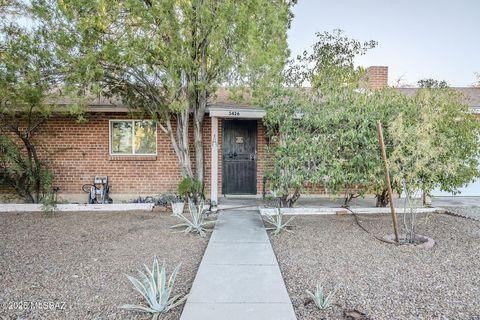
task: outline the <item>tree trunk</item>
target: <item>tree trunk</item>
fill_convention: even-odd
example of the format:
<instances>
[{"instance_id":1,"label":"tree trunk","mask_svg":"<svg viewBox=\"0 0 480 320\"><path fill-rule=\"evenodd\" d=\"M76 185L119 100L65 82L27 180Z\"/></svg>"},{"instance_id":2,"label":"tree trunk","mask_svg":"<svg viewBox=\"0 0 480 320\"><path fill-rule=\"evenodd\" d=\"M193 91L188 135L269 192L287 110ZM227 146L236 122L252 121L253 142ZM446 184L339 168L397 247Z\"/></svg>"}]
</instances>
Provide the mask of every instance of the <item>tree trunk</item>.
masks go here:
<instances>
[{"instance_id":1,"label":"tree trunk","mask_svg":"<svg viewBox=\"0 0 480 320\"><path fill-rule=\"evenodd\" d=\"M191 166L191 162L189 144L188 136L189 120L189 112L190 111L186 110L181 112L176 115L176 123L177 125L176 130L173 129L171 121L171 117L168 113L166 116L166 132L170 139L176 155L178 159L182 177L186 177L193 178L193 171Z\"/></svg>"},{"instance_id":2,"label":"tree trunk","mask_svg":"<svg viewBox=\"0 0 480 320\"><path fill-rule=\"evenodd\" d=\"M285 196L280 198L280 206L283 207L289 208L293 207L294 203L300 198L300 193L298 189L295 189L292 194L288 194Z\"/></svg>"},{"instance_id":3,"label":"tree trunk","mask_svg":"<svg viewBox=\"0 0 480 320\"><path fill-rule=\"evenodd\" d=\"M23 134L18 129L14 132L22 142L25 148L27 154L28 160L28 164L29 168L25 168L31 172L33 180L33 191L25 184L24 190L26 197L26 201L33 203L40 203L41 187L42 187L41 180L41 164L36 151L35 147L30 140L30 133L31 129L30 124L27 129L27 133ZM28 186L30 184L27 182Z\"/></svg>"},{"instance_id":4,"label":"tree trunk","mask_svg":"<svg viewBox=\"0 0 480 320\"><path fill-rule=\"evenodd\" d=\"M360 195L357 195L353 193L348 193L345 197L343 206L347 208L351 205L350 204L353 199L358 197Z\"/></svg>"},{"instance_id":5,"label":"tree trunk","mask_svg":"<svg viewBox=\"0 0 480 320\"><path fill-rule=\"evenodd\" d=\"M203 123L205 115L206 106L207 100L206 90L202 90L198 93L197 100L197 106L194 110L194 146L195 150L196 172L196 180L200 181L203 186L204 180L204 156L203 133Z\"/></svg>"},{"instance_id":6,"label":"tree trunk","mask_svg":"<svg viewBox=\"0 0 480 320\"><path fill-rule=\"evenodd\" d=\"M36 153L35 147L30 143L29 138L26 138L24 142L25 145L27 150L27 153L29 157L31 169L33 174L34 182L34 187L33 192L34 196L34 200L35 204L40 202L41 189L42 185L41 180L41 165Z\"/></svg>"},{"instance_id":7,"label":"tree trunk","mask_svg":"<svg viewBox=\"0 0 480 320\"><path fill-rule=\"evenodd\" d=\"M381 194L376 194L376 207L386 207L389 203L388 191L387 190L383 190Z\"/></svg>"},{"instance_id":8,"label":"tree trunk","mask_svg":"<svg viewBox=\"0 0 480 320\"><path fill-rule=\"evenodd\" d=\"M424 206L428 206L428 207L432 205L432 200L431 195L423 191L422 192L422 203Z\"/></svg>"},{"instance_id":9,"label":"tree trunk","mask_svg":"<svg viewBox=\"0 0 480 320\"><path fill-rule=\"evenodd\" d=\"M9 184L16 191L18 195L24 198L27 203L40 203L44 186L43 176L45 166L44 162L38 156L35 144L31 137L41 125L46 121L47 117L41 117L33 112L35 106L31 105L25 119L21 117L8 118L4 115L0 117L1 126L0 127L0 134L5 134L4 132L11 134L21 141L22 145L14 141L14 143L20 150L20 158L14 160L15 164L20 166L24 173L23 176L9 177ZM18 122L25 120L26 124L24 130L19 129L21 128ZM3 167L8 167L5 163ZM26 159L22 158L26 155Z\"/></svg>"}]
</instances>

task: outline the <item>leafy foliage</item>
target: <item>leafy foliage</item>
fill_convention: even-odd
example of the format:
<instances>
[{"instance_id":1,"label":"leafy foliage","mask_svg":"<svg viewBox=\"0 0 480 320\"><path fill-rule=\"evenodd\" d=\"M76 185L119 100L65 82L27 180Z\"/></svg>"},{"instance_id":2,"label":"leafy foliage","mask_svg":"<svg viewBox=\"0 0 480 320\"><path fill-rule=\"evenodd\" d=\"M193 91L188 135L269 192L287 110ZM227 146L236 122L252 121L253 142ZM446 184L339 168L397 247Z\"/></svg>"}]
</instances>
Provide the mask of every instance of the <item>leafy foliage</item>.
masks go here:
<instances>
[{"instance_id":1,"label":"leafy foliage","mask_svg":"<svg viewBox=\"0 0 480 320\"><path fill-rule=\"evenodd\" d=\"M125 304L120 307L124 309L140 311L152 314L152 319L155 320L159 319L160 315L168 312L182 303L187 299L187 295L184 296L178 295L172 297L175 281L180 265L177 266L172 272L168 280L166 272L165 263L160 267L158 260L155 257L151 270L144 264L145 272L139 271L140 279L127 275L128 280L130 281L136 291L139 292L146 301L148 306Z\"/></svg>"},{"instance_id":2,"label":"leafy foliage","mask_svg":"<svg viewBox=\"0 0 480 320\"><path fill-rule=\"evenodd\" d=\"M314 147L310 140L311 137L308 130L302 126L302 119L298 119L298 113L308 107L311 102L308 96L304 96L298 91L286 88L278 88L272 96L268 105L266 106L267 112L264 122L267 128L269 143L267 147L267 158L269 162L265 174L270 188L280 200L282 206L291 207L298 198L305 188L305 182L311 180L310 177L314 172L313 170L308 170L307 164L313 159Z\"/></svg>"},{"instance_id":3,"label":"leafy foliage","mask_svg":"<svg viewBox=\"0 0 480 320\"><path fill-rule=\"evenodd\" d=\"M203 186L201 182L202 181L195 180L189 177L184 177L178 186L178 192L179 196L186 200L189 199L193 199L196 204L199 199L203 198Z\"/></svg>"},{"instance_id":4,"label":"leafy foliage","mask_svg":"<svg viewBox=\"0 0 480 320\"><path fill-rule=\"evenodd\" d=\"M175 216L181 219L184 222L170 227L173 228L184 228L183 233L187 234L191 232L199 235L202 237L206 237L206 232L211 231L217 220L207 220L206 213L207 209L206 208L203 200L200 201L197 208L192 200L188 199L189 208L191 219L189 219L181 213L174 213L174 217Z\"/></svg>"},{"instance_id":5,"label":"leafy foliage","mask_svg":"<svg viewBox=\"0 0 480 320\"><path fill-rule=\"evenodd\" d=\"M294 85L298 87L302 87L310 85L316 88L321 88L325 92L337 90L340 87L355 87L361 79L363 75L360 68L356 68L354 64L355 57L365 54L367 51L376 47L377 43L373 40L362 42L347 37L343 31L339 29L335 29L331 32L316 32L317 41L312 47L311 51L304 51L303 55L298 55L295 60L290 61L289 67L284 74L288 85Z\"/></svg>"},{"instance_id":6,"label":"leafy foliage","mask_svg":"<svg viewBox=\"0 0 480 320\"><path fill-rule=\"evenodd\" d=\"M266 228L267 231L272 231L272 235L277 235L283 231L292 232L288 229L291 228L290 222L295 218L293 217L292 217L285 222L284 221L284 215L280 208L277 208L277 214L273 215L266 215L265 218L267 223L268 223L273 226L271 227Z\"/></svg>"},{"instance_id":7,"label":"leafy foliage","mask_svg":"<svg viewBox=\"0 0 480 320\"><path fill-rule=\"evenodd\" d=\"M133 199L128 202L132 203L154 203L156 207L157 206L167 206L176 201L179 200L178 196L174 194L170 193L165 193L154 196L149 196L143 197L139 196L138 198Z\"/></svg>"},{"instance_id":8,"label":"leafy foliage","mask_svg":"<svg viewBox=\"0 0 480 320\"><path fill-rule=\"evenodd\" d=\"M413 96L407 96L391 88L371 91L364 88L365 70L354 67L353 60L356 55L364 53L374 46L374 42L361 43L344 37L340 31L321 34L310 55L306 53L290 66L286 74L286 86L276 88L266 106L267 114L265 120L270 143L267 149L270 161L266 173L270 188L281 198L283 206L290 206L311 186L322 185L330 195L345 194L346 204L354 197L372 193L376 194L383 206L389 202L385 197L385 184L375 125L378 120L384 125L384 138L388 155L392 155L391 175L394 187L400 194L405 187L404 180L411 190L424 189L427 193L437 187L449 192L455 192L478 175L479 123L464 104L465 98L451 89L445 88L442 81L424 80L425 87ZM313 84L312 88L300 87L306 83Z\"/></svg>"},{"instance_id":9,"label":"leafy foliage","mask_svg":"<svg viewBox=\"0 0 480 320\"><path fill-rule=\"evenodd\" d=\"M335 297L336 291L336 289L335 289L331 291L326 295L325 295L323 287L319 284L317 284L315 292L312 292L308 290L306 290L306 292L311 299L313 300L315 304L320 310L324 310L329 309L332 305Z\"/></svg>"},{"instance_id":10,"label":"leafy foliage","mask_svg":"<svg viewBox=\"0 0 480 320\"><path fill-rule=\"evenodd\" d=\"M392 91L372 94L361 90L365 77L365 70L354 67L354 57L367 51L377 44L373 41L363 43L345 37L341 31L336 30L332 33L320 33L311 53L306 52L291 64L285 75L287 87L277 88L266 107L267 113L265 120L270 140L269 150L271 162L268 167L266 175L270 182L270 186L281 198L284 206L291 206L309 186L322 184L331 195L344 192L348 195L356 192L365 193L372 185L364 182L381 170L374 124L376 119L385 117L397 107L396 103L392 103L388 107L381 103L386 100L385 95L394 95ZM306 83L314 86L308 89L303 87Z\"/></svg>"},{"instance_id":11,"label":"leafy foliage","mask_svg":"<svg viewBox=\"0 0 480 320\"><path fill-rule=\"evenodd\" d=\"M480 145L478 141L480 134L480 124L475 115L469 112L469 107L463 102L465 98L451 88L429 88L420 90L415 97L407 100L401 113L391 123L388 129L391 135L393 148L389 158L390 166L393 173L392 180L399 192L403 191L406 196L406 203L404 223L407 234L407 240L414 241L416 223L415 200L420 190L429 195L436 186L447 192L457 193L460 188L471 182L474 178L480 176L478 171L480 152Z\"/></svg>"},{"instance_id":12,"label":"leafy foliage","mask_svg":"<svg viewBox=\"0 0 480 320\"><path fill-rule=\"evenodd\" d=\"M33 136L52 113L54 108L48 101L55 96L52 92L57 80L54 76L55 61L50 51L42 30L29 31L21 28L6 18L0 22L0 37L2 41L0 45L0 183L12 188L17 194L28 202L35 203L43 201L46 211L50 210L54 200L52 185L52 172L48 169L47 162L39 157Z\"/></svg>"},{"instance_id":13,"label":"leafy foliage","mask_svg":"<svg viewBox=\"0 0 480 320\"><path fill-rule=\"evenodd\" d=\"M381 157L380 157L375 125L377 120L387 122L399 113L406 97L390 89L362 93L354 90L346 92L341 99L334 98L321 104L322 111L317 118L318 135L322 135L322 145L318 145L318 149L324 148L324 180L315 179L314 183L323 183L329 193L337 195L343 192L347 198L351 199L355 195L363 196L368 193L381 194L386 188L383 175ZM389 142L389 137L387 132L385 139ZM391 148L387 146L387 152Z\"/></svg>"},{"instance_id":14,"label":"leafy foliage","mask_svg":"<svg viewBox=\"0 0 480 320\"><path fill-rule=\"evenodd\" d=\"M35 136L45 122L55 114L68 114L81 117L83 98L78 98L75 93L67 88L59 88L65 83L63 75L64 61L58 54L58 46L51 41L51 26L37 24L27 7L28 2L15 0L4 3L0 15L0 160L0 183L10 186L14 191L28 202L35 203L42 202L45 211L50 211L54 209L56 200L52 185L53 173L48 166L48 160L43 150L39 150ZM57 103L62 97L69 101L67 106L61 106Z\"/></svg>"},{"instance_id":15,"label":"leafy foliage","mask_svg":"<svg viewBox=\"0 0 480 320\"><path fill-rule=\"evenodd\" d=\"M400 186L404 180L410 190L420 189L428 194L437 186L443 191L455 193L460 188L471 182L479 174L478 170L480 151L478 140L480 133L480 124L474 114L469 113L469 108L464 102L464 98L459 93L452 89L423 89L413 98L405 101L403 111L391 123L389 130L392 140L393 149L389 158L394 175L393 181Z\"/></svg>"},{"instance_id":16,"label":"leafy foliage","mask_svg":"<svg viewBox=\"0 0 480 320\"><path fill-rule=\"evenodd\" d=\"M45 212L51 212L55 207L55 196L52 183L53 175L46 162L40 159L36 159L31 155L35 152L33 147L33 151L30 151L30 155L17 143L9 136L3 134L0 138L0 184L11 187L20 196L30 203L42 203Z\"/></svg>"}]
</instances>

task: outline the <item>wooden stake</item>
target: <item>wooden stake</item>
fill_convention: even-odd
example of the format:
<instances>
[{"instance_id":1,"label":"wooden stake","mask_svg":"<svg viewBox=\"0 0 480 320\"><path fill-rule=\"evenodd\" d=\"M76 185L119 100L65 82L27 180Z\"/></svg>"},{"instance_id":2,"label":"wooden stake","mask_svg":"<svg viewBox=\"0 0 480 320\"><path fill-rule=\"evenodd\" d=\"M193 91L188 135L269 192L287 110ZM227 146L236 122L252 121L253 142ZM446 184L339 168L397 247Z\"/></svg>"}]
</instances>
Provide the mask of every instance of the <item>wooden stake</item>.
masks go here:
<instances>
[{"instance_id":1,"label":"wooden stake","mask_svg":"<svg viewBox=\"0 0 480 320\"><path fill-rule=\"evenodd\" d=\"M377 120L376 126L377 124L377 130L380 147L383 160L384 164L384 170L387 186L388 193L391 212L393 222L393 226L394 230L395 240L397 243L399 242L398 225L397 217L394 206L393 199L391 184L390 180L389 169L384 142L381 122Z\"/></svg>"}]
</instances>

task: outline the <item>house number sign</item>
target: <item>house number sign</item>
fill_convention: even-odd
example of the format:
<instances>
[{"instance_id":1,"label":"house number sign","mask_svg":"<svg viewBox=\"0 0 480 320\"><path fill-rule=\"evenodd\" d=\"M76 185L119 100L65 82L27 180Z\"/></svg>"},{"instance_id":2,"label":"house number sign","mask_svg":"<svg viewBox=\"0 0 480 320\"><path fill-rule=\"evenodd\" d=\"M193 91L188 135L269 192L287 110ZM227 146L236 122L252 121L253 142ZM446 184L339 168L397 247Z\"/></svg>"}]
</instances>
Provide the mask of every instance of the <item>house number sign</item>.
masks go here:
<instances>
[{"instance_id":1,"label":"house number sign","mask_svg":"<svg viewBox=\"0 0 480 320\"><path fill-rule=\"evenodd\" d=\"M238 144L243 144L244 142L244 137L238 136L240 137L235 137L235 142Z\"/></svg>"},{"instance_id":2,"label":"house number sign","mask_svg":"<svg viewBox=\"0 0 480 320\"><path fill-rule=\"evenodd\" d=\"M236 111L229 111L229 116L240 116L240 112Z\"/></svg>"}]
</instances>

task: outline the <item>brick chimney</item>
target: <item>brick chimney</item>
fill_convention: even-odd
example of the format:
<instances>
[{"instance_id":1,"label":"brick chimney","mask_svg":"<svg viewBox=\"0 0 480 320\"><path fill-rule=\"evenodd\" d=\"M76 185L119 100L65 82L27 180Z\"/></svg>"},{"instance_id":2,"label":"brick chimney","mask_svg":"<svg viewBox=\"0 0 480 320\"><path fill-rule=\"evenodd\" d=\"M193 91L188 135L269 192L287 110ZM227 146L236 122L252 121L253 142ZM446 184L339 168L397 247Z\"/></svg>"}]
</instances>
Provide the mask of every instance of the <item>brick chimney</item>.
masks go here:
<instances>
[{"instance_id":1,"label":"brick chimney","mask_svg":"<svg viewBox=\"0 0 480 320\"><path fill-rule=\"evenodd\" d=\"M367 72L368 84L369 88L374 90L384 88L388 86L388 66L372 66L367 68Z\"/></svg>"}]
</instances>

